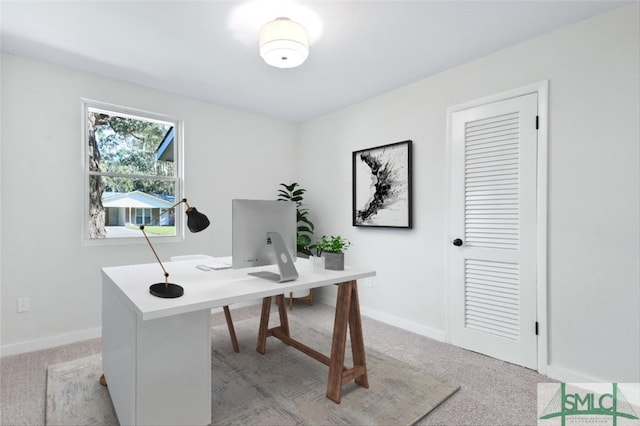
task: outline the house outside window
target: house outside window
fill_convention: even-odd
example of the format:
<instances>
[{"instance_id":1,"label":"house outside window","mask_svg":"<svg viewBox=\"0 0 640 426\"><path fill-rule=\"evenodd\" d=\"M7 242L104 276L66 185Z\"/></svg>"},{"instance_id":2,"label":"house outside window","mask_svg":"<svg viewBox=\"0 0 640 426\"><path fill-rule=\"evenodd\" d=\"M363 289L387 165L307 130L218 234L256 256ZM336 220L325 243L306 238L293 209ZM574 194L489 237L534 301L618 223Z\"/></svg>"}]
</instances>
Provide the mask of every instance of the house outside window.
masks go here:
<instances>
[{"instance_id":1,"label":"house outside window","mask_svg":"<svg viewBox=\"0 0 640 426\"><path fill-rule=\"evenodd\" d=\"M138 226L143 225L148 236L177 239L184 234L182 216L176 215L172 206L180 199L182 176L180 159L181 147L181 124L179 120L163 115L86 100L83 103L84 118L83 122L85 177L85 215L83 235L86 241L116 242L129 241L143 238Z\"/></svg>"}]
</instances>

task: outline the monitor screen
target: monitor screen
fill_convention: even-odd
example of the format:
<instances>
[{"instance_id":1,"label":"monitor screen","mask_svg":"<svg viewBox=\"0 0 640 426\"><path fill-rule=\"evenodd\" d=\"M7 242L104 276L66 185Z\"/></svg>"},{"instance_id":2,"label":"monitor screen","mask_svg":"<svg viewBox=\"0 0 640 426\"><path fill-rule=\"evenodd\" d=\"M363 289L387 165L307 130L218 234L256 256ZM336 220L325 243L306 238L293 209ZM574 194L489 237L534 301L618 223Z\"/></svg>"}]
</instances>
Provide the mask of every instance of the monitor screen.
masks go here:
<instances>
[{"instance_id":1,"label":"monitor screen","mask_svg":"<svg viewBox=\"0 0 640 426\"><path fill-rule=\"evenodd\" d=\"M279 233L291 257L295 262L296 250L297 222L296 203L287 201L235 199L232 203L232 267L236 269L266 265L277 264L277 258L267 234L273 231Z\"/></svg>"}]
</instances>

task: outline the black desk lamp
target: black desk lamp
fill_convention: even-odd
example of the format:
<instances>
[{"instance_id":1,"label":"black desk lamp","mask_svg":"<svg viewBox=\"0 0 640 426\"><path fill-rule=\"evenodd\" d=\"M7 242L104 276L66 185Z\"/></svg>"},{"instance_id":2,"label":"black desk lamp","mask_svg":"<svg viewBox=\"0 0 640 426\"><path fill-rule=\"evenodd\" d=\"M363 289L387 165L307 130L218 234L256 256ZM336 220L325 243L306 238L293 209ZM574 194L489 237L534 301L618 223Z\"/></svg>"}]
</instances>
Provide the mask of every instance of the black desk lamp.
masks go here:
<instances>
[{"instance_id":1,"label":"black desk lamp","mask_svg":"<svg viewBox=\"0 0 640 426\"><path fill-rule=\"evenodd\" d=\"M142 232L153 253L161 267L164 273L165 280L164 282L152 284L149 289L151 294L158 297L167 298L174 298L181 297L184 293L184 289L179 285L168 282L169 273L167 272L145 231L144 232L145 225L141 225L139 228ZM197 211L195 207L190 207L186 199L182 199L145 226L148 226L156 222L161 216L182 203L186 204L187 226L190 231L194 233L199 232L205 229L209 226L210 222L206 215Z\"/></svg>"}]
</instances>

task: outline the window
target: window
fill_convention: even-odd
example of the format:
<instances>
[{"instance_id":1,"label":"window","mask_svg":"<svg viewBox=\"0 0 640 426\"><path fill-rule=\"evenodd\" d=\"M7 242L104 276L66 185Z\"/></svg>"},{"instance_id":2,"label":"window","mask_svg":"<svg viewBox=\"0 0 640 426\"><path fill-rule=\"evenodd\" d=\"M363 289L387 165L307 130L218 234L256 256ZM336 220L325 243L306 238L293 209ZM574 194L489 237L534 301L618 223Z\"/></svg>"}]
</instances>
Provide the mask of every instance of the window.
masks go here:
<instances>
[{"instance_id":1,"label":"window","mask_svg":"<svg viewBox=\"0 0 640 426\"><path fill-rule=\"evenodd\" d=\"M151 209L145 208L137 208L135 209L136 213L136 219L135 224L138 225L143 225L151 222Z\"/></svg>"},{"instance_id":2,"label":"window","mask_svg":"<svg viewBox=\"0 0 640 426\"><path fill-rule=\"evenodd\" d=\"M84 150L86 197L85 234L87 240L142 238L139 225L145 225L145 231L150 236L174 237L182 234L181 215L175 215L173 206L179 198L181 183L180 157L180 121L164 116L90 101L84 101Z\"/></svg>"}]
</instances>

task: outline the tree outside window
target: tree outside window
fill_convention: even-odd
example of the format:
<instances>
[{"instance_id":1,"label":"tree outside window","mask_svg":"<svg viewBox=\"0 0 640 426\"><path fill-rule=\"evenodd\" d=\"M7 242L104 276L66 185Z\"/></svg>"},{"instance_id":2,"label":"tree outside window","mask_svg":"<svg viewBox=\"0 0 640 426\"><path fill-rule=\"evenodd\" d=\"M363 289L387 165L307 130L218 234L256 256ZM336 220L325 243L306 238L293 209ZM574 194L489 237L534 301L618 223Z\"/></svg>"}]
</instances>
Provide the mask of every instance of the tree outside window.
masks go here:
<instances>
[{"instance_id":1,"label":"tree outside window","mask_svg":"<svg viewBox=\"0 0 640 426\"><path fill-rule=\"evenodd\" d=\"M178 154L179 134L177 121L155 114L131 110L87 101L85 105L85 150L87 194L87 220L86 224L87 238L91 240L116 238L141 237L139 225L144 224L146 233L152 236L177 236L176 228L179 224L171 206L175 204L180 185Z\"/></svg>"}]
</instances>

